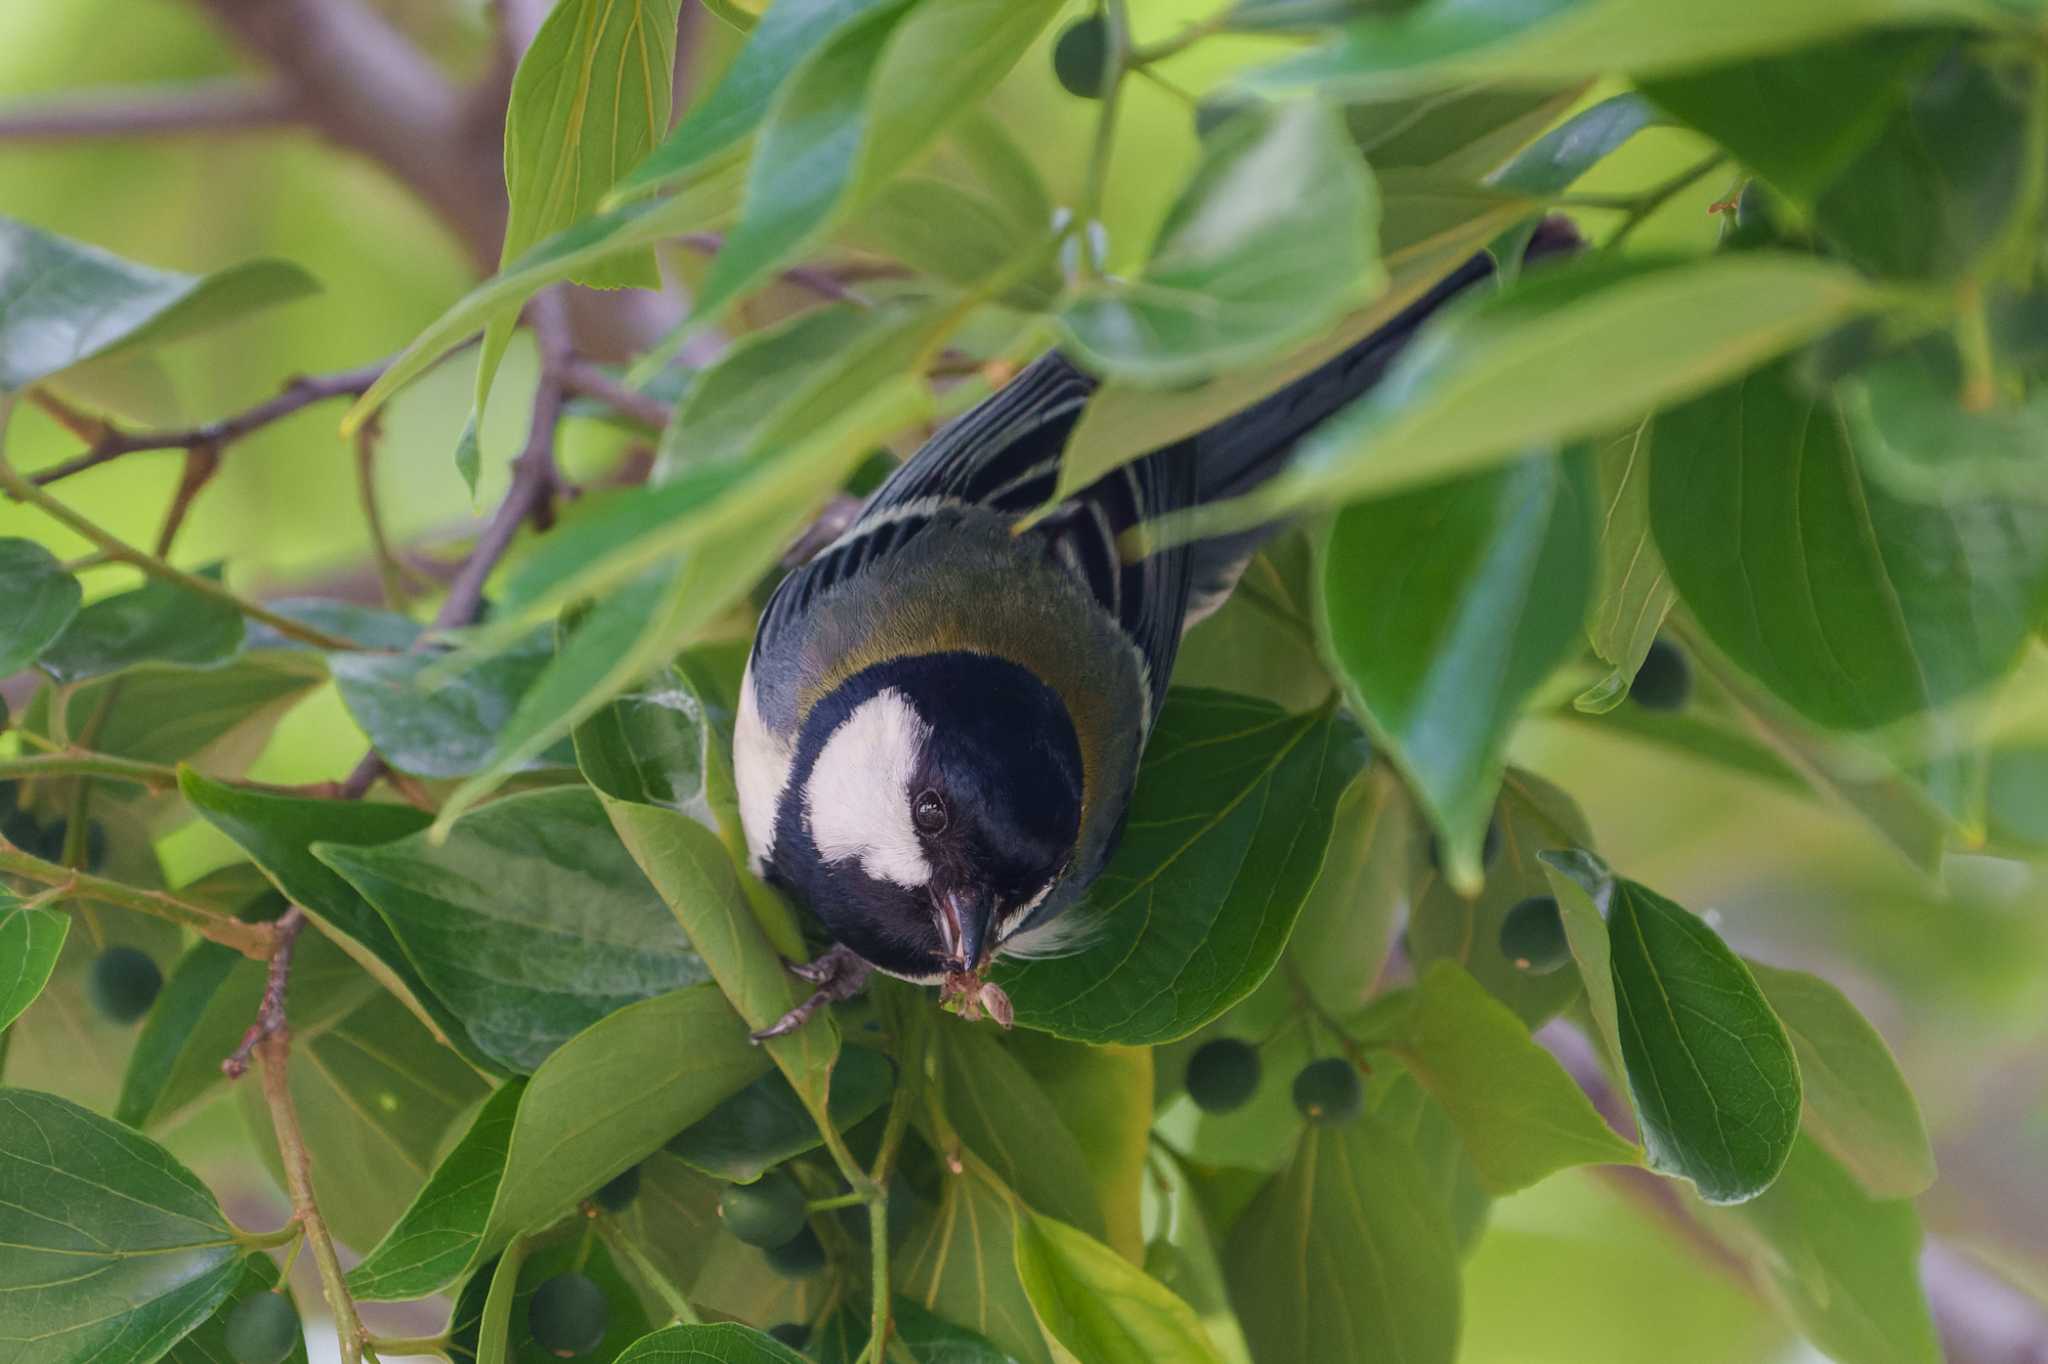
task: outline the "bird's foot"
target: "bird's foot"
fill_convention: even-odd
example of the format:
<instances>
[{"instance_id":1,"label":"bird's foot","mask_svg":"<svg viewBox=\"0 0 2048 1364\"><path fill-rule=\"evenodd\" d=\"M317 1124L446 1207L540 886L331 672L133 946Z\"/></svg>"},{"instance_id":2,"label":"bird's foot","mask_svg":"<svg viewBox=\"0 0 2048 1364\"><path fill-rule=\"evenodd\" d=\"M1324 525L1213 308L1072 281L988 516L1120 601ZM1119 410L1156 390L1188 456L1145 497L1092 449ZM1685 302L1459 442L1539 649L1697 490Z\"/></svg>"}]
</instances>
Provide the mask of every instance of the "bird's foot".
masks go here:
<instances>
[{"instance_id":1,"label":"bird's foot","mask_svg":"<svg viewBox=\"0 0 2048 1364\"><path fill-rule=\"evenodd\" d=\"M790 973L817 987L810 996L783 1015L773 1024L749 1035L756 1044L795 1032L820 1010L830 1004L850 999L862 989L874 968L846 946L836 945L810 963L785 963Z\"/></svg>"}]
</instances>

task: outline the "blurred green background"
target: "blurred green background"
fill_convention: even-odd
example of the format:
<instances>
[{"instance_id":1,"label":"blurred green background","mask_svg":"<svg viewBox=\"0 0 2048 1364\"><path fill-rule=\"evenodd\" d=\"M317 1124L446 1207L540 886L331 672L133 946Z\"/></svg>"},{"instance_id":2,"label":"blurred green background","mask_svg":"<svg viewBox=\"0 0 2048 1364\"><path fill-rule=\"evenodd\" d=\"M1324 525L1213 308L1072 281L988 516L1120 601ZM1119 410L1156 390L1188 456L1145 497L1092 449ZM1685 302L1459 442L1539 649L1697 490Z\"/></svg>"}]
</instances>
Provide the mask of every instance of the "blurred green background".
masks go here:
<instances>
[{"instance_id":1,"label":"blurred green background","mask_svg":"<svg viewBox=\"0 0 2048 1364\"><path fill-rule=\"evenodd\" d=\"M1519 737L1516 756L1579 799L1609 860L1688 905L1714 909L1723 934L1749 955L1818 971L1846 989L1892 1041L1924 1104L1942 1156L1943 1180L1922 1204L1932 1232L2048 1292L2048 904L2036 869L1985 858L1953 858L1943 886L1926 884L1853 819L1568 718L1533 718ZM300 131L260 130L225 136L0 144L0 212L158 266L200 272L262 254L290 258L321 279L325 293L172 349L150 419L166 423L219 416L264 398L292 374L356 366L396 349L474 282L461 249L406 192L373 167ZM1472 1364L1729 1364L1809 1358L1754 1294L1597 1174L1573 1171L1501 1204L1469 1268L1465 1360ZM297 416L234 448L179 543L184 564L223 560L240 590L285 593L367 562L347 448L330 405ZM8 0L0 6L0 105L235 74L239 58L193 7L174 0ZM391 537L459 555L463 535L503 485L504 459L490 457L473 503L449 459L469 402L469 361L461 356L404 394L389 412L377 465ZM1127 96L1107 213L1114 260L1134 260L1196 151L1189 102L1169 89L1139 81ZM1044 50L1022 63L996 101L1057 194L1077 186L1096 111L1058 90ZM284 783L339 778L365 742L327 687L290 714L251 775ZM60 491L124 538L149 540L179 475L175 456L140 454L65 483ZM240 1156L240 1113L222 1102L174 1132L173 1143L245 1220L267 1225L281 1204L266 1174ZM483 62L490 33L483 0L385 0L384 11L457 75ZM1687 135L1652 129L1579 186L1590 193L1638 188L1697 158ZM1642 250L1705 245L1717 230L1705 207L1729 187L1710 180L1667 206L1635 236ZM485 450L501 456L517 442L530 360L515 349L485 429ZM1198 94L1261 47L1246 40L1206 43L1167 68L1174 83ZM39 413L23 413L11 434L11 458L29 469L75 452L76 441ZM184 830L162 849L174 883L229 860L229 846L208 831ZM600 426L576 424L567 455L571 473L599 471L622 454L622 437ZM1162 36L1211 7L1208 0L1150 0L1135 7L1141 38ZM29 510L0 504L0 535L29 535L70 556L86 548ZM730 34L703 22L697 89L731 53ZM121 570L89 574L94 594L130 585ZM2045 695L2040 658L2015 690Z\"/></svg>"}]
</instances>

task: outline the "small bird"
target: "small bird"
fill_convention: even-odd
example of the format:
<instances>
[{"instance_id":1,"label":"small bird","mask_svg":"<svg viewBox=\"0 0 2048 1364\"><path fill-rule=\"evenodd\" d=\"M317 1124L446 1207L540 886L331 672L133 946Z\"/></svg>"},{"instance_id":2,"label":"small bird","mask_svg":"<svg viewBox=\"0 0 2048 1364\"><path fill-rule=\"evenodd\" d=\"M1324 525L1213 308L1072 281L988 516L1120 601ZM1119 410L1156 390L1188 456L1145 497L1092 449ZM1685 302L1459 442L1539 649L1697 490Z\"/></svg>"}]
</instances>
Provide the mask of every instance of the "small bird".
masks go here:
<instances>
[{"instance_id":1,"label":"small bird","mask_svg":"<svg viewBox=\"0 0 2048 1364\"><path fill-rule=\"evenodd\" d=\"M1148 519L1240 494L1277 472L1303 434L1373 385L1419 326L1448 301L1493 273L1480 255L1376 332L1242 412L1104 476L1023 531L1017 524L1053 495L1061 454L1096 384L1057 351L1038 358L991 397L941 430L883 483L845 533L782 580L761 617L743 683L734 741L735 776L752 868L814 913L835 945L813 963L792 967L816 992L756 1039L793 1031L826 1003L852 996L873 970L941 988L964 1016L1012 1021L1009 1000L985 975L995 956L1054 955L1077 941L1070 910L1102 870L1117 843L1148 734L1162 706L1183 630L1223 603L1265 533L1260 530L1123 559L1118 537ZM1529 254L1556 252L1567 228L1547 223Z\"/></svg>"}]
</instances>

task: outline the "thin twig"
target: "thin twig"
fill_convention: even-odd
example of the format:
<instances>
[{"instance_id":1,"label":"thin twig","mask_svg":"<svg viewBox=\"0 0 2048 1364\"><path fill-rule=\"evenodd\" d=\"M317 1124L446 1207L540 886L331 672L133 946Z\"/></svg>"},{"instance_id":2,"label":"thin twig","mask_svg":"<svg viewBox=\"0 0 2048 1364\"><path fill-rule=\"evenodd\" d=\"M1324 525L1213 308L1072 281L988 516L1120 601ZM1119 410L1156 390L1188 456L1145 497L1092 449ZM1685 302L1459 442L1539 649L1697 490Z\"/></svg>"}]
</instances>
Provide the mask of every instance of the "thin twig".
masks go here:
<instances>
[{"instance_id":1,"label":"thin twig","mask_svg":"<svg viewBox=\"0 0 2048 1364\"><path fill-rule=\"evenodd\" d=\"M218 472L220 461L219 447L208 444L198 444L187 449L179 484L160 530L154 553L159 559L167 559L196 497Z\"/></svg>"},{"instance_id":2,"label":"thin twig","mask_svg":"<svg viewBox=\"0 0 2048 1364\"><path fill-rule=\"evenodd\" d=\"M333 1240L317 1206L312 1185L311 1162L288 1083L287 1066L290 1049L289 1027L281 1026L264 1037L256 1050L262 1065L262 1085L282 1159L288 1193L315 1260L327 1302L333 1316L343 1364L361 1364L365 1333L345 1281Z\"/></svg>"},{"instance_id":3,"label":"thin twig","mask_svg":"<svg viewBox=\"0 0 2048 1364\"><path fill-rule=\"evenodd\" d=\"M390 545L377 494L375 468L377 445L382 431L379 414L373 414L357 431L354 442L354 463L359 506L368 532L385 606L393 611L403 611L410 596L407 568Z\"/></svg>"},{"instance_id":4,"label":"thin twig","mask_svg":"<svg viewBox=\"0 0 2048 1364\"><path fill-rule=\"evenodd\" d=\"M389 361L379 361L374 364L324 375L294 377L279 394L239 413L191 428L130 433L82 416L39 389L30 399L91 445L87 452L32 474L31 479L36 485L47 485L134 452L211 447L218 452L245 437L303 409L321 402L362 395L384 371Z\"/></svg>"},{"instance_id":5,"label":"thin twig","mask_svg":"<svg viewBox=\"0 0 2048 1364\"><path fill-rule=\"evenodd\" d=\"M307 921L306 913L299 905L293 905L272 924L273 941L264 990L256 1020L250 1024L235 1051L221 1063L222 1072L231 1079L238 1079L246 1072L250 1056L263 1041L283 1031L287 1026L285 999L296 942Z\"/></svg>"},{"instance_id":6,"label":"thin twig","mask_svg":"<svg viewBox=\"0 0 2048 1364\"><path fill-rule=\"evenodd\" d=\"M272 131L297 122L297 105L288 87L277 81L223 80L153 88L129 88L79 92L36 103L19 102L0 109L0 142L44 142L104 138L116 139Z\"/></svg>"},{"instance_id":7,"label":"thin twig","mask_svg":"<svg viewBox=\"0 0 2048 1364\"><path fill-rule=\"evenodd\" d=\"M779 276L784 282L828 300L866 307L873 301L831 271L815 267L796 266L781 271ZM701 254L716 255L723 245L723 235L718 233L701 232L682 235L675 240L686 248Z\"/></svg>"},{"instance_id":8,"label":"thin twig","mask_svg":"<svg viewBox=\"0 0 2048 1364\"><path fill-rule=\"evenodd\" d=\"M15 876L46 886L68 886L73 898L106 904L189 927L200 935L260 961L269 957L273 934L269 925L238 920L162 891L145 890L34 856L17 848L0 834L0 874Z\"/></svg>"},{"instance_id":9,"label":"thin twig","mask_svg":"<svg viewBox=\"0 0 2048 1364\"><path fill-rule=\"evenodd\" d=\"M572 359L564 365L561 376L563 386L572 392L608 406L628 418L655 431L663 430L673 415L671 407L654 396L628 387L598 367L585 361Z\"/></svg>"}]
</instances>

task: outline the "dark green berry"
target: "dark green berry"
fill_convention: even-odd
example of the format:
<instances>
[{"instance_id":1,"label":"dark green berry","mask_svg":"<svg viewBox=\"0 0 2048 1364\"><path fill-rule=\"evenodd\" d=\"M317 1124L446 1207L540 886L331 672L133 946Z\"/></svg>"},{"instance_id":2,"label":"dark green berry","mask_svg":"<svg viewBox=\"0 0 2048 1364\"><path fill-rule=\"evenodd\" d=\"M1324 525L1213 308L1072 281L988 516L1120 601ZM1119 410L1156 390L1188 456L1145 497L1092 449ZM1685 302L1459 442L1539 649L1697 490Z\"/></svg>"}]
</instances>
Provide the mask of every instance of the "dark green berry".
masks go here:
<instances>
[{"instance_id":1,"label":"dark green berry","mask_svg":"<svg viewBox=\"0 0 2048 1364\"><path fill-rule=\"evenodd\" d=\"M752 1184L735 1184L727 1187L720 1196L720 1214L730 1231L743 1242L764 1248L784 1245L806 1228L806 1200L801 1190L787 1174L780 1171L771 1171Z\"/></svg>"},{"instance_id":2,"label":"dark green berry","mask_svg":"<svg viewBox=\"0 0 2048 1364\"><path fill-rule=\"evenodd\" d=\"M535 1291L529 1304L527 1318L534 1341L559 1358L572 1358L595 1349L604 1338L608 1328L609 1306L600 1287L588 1277L577 1273L564 1273L545 1280Z\"/></svg>"},{"instance_id":3,"label":"dark green berry","mask_svg":"<svg viewBox=\"0 0 2048 1364\"><path fill-rule=\"evenodd\" d=\"M63 859L68 830L68 821L60 817L46 825L41 826L36 845L32 850L46 861L59 861Z\"/></svg>"},{"instance_id":4,"label":"dark green berry","mask_svg":"<svg viewBox=\"0 0 2048 1364\"><path fill-rule=\"evenodd\" d=\"M1344 1058L1326 1058L1309 1063L1296 1076L1293 1085L1293 1099L1298 1110L1312 1122L1327 1124L1349 1121L1359 1115L1363 1106L1363 1087L1357 1068Z\"/></svg>"},{"instance_id":5,"label":"dark green berry","mask_svg":"<svg viewBox=\"0 0 2048 1364\"><path fill-rule=\"evenodd\" d=\"M635 1164L599 1188L593 1196L593 1201L605 1211L616 1213L622 1212L630 1206L639 1193L642 1178L641 1167Z\"/></svg>"},{"instance_id":6,"label":"dark green berry","mask_svg":"<svg viewBox=\"0 0 2048 1364\"><path fill-rule=\"evenodd\" d=\"M154 961L144 952L130 946L115 946L100 954L92 963L87 982L88 998L103 1017L118 1023L132 1023L148 1012L162 987L162 975Z\"/></svg>"},{"instance_id":7,"label":"dark green berry","mask_svg":"<svg viewBox=\"0 0 2048 1364\"><path fill-rule=\"evenodd\" d=\"M796 1236L782 1244L764 1250L764 1257L771 1268L786 1277L793 1278L809 1277L823 1270L828 1260L822 1244L812 1228L806 1223Z\"/></svg>"},{"instance_id":8,"label":"dark green berry","mask_svg":"<svg viewBox=\"0 0 2048 1364\"><path fill-rule=\"evenodd\" d=\"M809 1328L805 1324L790 1322L776 1325L768 1329L767 1334L772 1338L794 1350L801 1350L807 1343L810 1335Z\"/></svg>"},{"instance_id":9,"label":"dark green berry","mask_svg":"<svg viewBox=\"0 0 2048 1364\"><path fill-rule=\"evenodd\" d=\"M225 1341L229 1354L240 1364L281 1364L304 1338L297 1310L289 1297L280 1292L262 1292L239 1302L228 1315L225 1328Z\"/></svg>"},{"instance_id":10,"label":"dark green berry","mask_svg":"<svg viewBox=\"0 0 2048 1364\"><path fill-rule=\"evenodd\" d=\"M28 811L16 809L5 814L4 818L0 818L0 837L22 851L38 854L41 846L41 831L39 823Z\"/></svg>"},{"instance_id":11,"label":"dark green berry","mask_svg":"<svg viewBox=\"0 0 2048 1364\"><path fill-rule=\"evenodd\" d=\"M1250 1044L1235 1038L1222 1038L1207 1043L1195 1051L1188 1062L1185 1080L1189 1096L1198 1107L1209 1113L1225 1113L1243 1106L1256 1091L1261 1075L1259 1053Z\"/></svg>"},{"instance_id":12,"label":"dark green berry","mask_svg":"<svg viewBox=\"0 0 2048 1364\"><path fill-rule=\"evenodd\" d=\"M1675 711L1681 709L1689 698L1692 686L1690 665L1677 647L1660 638L1652 643L1630 687L1629 698L1644 708L1657 711Z\"/></svg>"},{"instance_id":13,"label":"dark green berry","mask_svg":"<svg viewBox=\"0 0 2048 1364\"><path fill-rule=\"evenodd\" d=\"M1547 974L1560 968L1572 958L1557 902L1551 896L1535 896L1523 900L1513 906L1502 919L1499 934L1500 949L1504 956L1520 970L1534 974Z\"/></svg>"},{"instance_id":14,"label":"dark green berry","mask_svg":"<svg viewBox=\"0 0 2048 1364\"><path fill-rule=\"evenodd\" d=\"M1061 86L1071 94L1082 98L1101 98L1107 84L1109 57L1109 43L1106 23L1100 15L1077 19L1062 32L1056 43L1053 54L1054 71Z\"/></svg>"}]
</instances>

